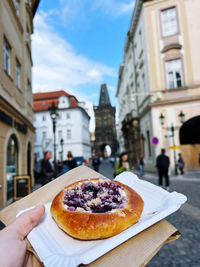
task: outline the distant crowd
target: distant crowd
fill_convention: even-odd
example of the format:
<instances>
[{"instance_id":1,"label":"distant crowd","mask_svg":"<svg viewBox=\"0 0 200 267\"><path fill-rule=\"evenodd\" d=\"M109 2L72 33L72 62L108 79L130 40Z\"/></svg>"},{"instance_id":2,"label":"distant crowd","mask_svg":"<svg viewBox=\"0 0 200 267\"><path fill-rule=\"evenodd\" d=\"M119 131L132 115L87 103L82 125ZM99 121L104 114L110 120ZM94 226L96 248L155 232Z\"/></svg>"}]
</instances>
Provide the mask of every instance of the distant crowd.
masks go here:
<instances>
[{"instance_id":1,"label":"distant crowd","mask_svg":"<svg viewBox=\"0 0 200 267\"><path fill-rule=\"evenodd\" d=\"M35 162L35 166L34 170L36 183L40 183L40 184L44 185L51 181L52 179L57 177L80 165L84 164L88 164L89 162L82 157L73 157L72 152L68 151L67 155L67 159L61 162L59 160L56 165L52 164L50 160L52 156L51 151L44 152L44 158L37 162ZM169 168L170 164L169 157L165 153L165 149L161 149L161 154L156 157L156 163L155 167L158 174L158 184L163 187L163 177L165 180L165 185L166 189L169 189ZM110 156L110 162L112 165L113 170L114 168L113 177L125 171L129 171L134 172L133 167L129 165L128 152L122 152L121 154L115 157ZM182 176L184 173L184 168L185 164L181 154L179 152L178 159L176 165L177 170ZM145 164L144 159L142 154L138 159L138 163L139 175L141 178L145 172ZM99 157L95 155L91 160L90 158L90 163L95 171L99 172L99 168L101 163L101 161Z\"/></svg>"},{"instance_id":2,"label":"distant crowd","mask_svg":"<svg viewBox=\"0 0 200 267\"><path fill-rule=\"evenodd\" d=\"M56 166L49 160L52 158L52 154L49 150L44 153L44 158L38 161L35 161L34 173L35 177L36 183L40 183L44 185L51 181L52 179L57 177L80 165L89 163L89 162L82 157L76 157L74 158L71 151L68 151L67 155L67 159L61 162L62 161L57 161Z\"/></svg>"}]
</instances>

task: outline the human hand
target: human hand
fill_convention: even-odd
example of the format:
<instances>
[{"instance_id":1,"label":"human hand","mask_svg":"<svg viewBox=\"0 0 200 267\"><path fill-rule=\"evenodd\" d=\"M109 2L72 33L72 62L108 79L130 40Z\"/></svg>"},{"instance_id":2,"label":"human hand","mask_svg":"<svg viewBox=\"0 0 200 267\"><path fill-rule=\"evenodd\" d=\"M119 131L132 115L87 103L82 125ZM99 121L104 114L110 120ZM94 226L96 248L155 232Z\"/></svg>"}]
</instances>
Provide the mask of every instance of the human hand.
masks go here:
<instances>
[{"instance_id":1,"label":"human hand","mask_svg":"<svg viewBox=\"0 0 200 267\"><path fill-rule=\"evenodd\" d=\"M25 239L26 237L33 228L38 224L40 220L43 216L45 211L44 205L40 205L26 212L21 215L11 224L5 228L1 231L0 232L0 266L11 267L15 266L16 267L20 267L24 265L26 253L26 244Z\"/></svg>"}]
</instances>

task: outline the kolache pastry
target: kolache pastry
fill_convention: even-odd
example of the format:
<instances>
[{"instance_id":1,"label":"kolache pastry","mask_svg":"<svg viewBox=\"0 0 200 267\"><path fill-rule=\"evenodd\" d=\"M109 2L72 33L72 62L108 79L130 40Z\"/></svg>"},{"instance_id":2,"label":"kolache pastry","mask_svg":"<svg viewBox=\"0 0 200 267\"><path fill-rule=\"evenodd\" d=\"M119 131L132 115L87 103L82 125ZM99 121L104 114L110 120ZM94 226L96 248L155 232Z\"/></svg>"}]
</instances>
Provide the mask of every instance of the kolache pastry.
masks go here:
<instances>
[{"instance_id":1,"label":"kolache pastry","mask_svg":"<svg viewBox=\"0 0 200 267\"><path fill-rule=\"evenodd\" d=\"M58 226L66 233L75 238L83 240L104 239L115 235L121 232L137 222L141 215L143 209L144 203L142 199L132 188L117 181L112 181L105 178L96 178L92 179L88 179L79 181L67 186L59 193L55 197L51 205L51 214Z\"/></svg>"}]
</instances>

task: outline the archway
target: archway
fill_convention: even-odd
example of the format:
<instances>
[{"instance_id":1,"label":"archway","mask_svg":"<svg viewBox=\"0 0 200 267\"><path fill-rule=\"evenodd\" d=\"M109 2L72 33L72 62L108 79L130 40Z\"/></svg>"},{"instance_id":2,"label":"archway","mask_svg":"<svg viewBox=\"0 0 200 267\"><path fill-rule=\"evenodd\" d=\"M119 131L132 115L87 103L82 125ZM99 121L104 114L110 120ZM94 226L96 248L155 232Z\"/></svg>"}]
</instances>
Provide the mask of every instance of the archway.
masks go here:
<instances>
[{"instance_id":1,"label":"archway","mask_svg":"<svg viewBox=\"0 0 200 267\"><path fill-rule=\"evenodd\" d=\"M199 168L199 163L200 143L200 116L197 116L190 119L184 123L180 129L179 135L180 139L181 148L181 152L186 164L186 166L185 166L187 170L198 170Z\"/></svg>"},{"instance_id":2,"label":"archway","mask_svg":"<svg viewBox=\"0 0 200 267\"><path fill-rule=\"evenodd\" d=\"M7 149L7 155L6 170L6 174L7 192L7 201L10 200L12 200L14 196L14 175L15 177L18 173L18 155L19 149L17 140L15 135L13 133L10 138L8 142Z\"/></svg>"},{"instance_id":3,"label":"archway","mask_svg":"<svg viewBox=\"0 0 200 267\"><path fill-rule=\"evenodd\" d=\"M111 149L110 145L106 145L104 149L104 157L109 158L110 157L112 153L112 149Z\"/></svg>"}]
</instances>

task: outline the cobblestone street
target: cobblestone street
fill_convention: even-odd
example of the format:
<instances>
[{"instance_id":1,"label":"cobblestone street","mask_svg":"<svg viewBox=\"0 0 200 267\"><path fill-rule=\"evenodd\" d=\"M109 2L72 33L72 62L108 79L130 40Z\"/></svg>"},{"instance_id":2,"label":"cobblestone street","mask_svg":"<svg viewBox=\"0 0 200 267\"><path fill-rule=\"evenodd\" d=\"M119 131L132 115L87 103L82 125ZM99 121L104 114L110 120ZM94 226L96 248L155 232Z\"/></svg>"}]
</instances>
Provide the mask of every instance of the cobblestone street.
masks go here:
<instances>
[{"instance_id":1,"label":"cobblestone street","mask_svg":"<svg viewBox=\"0 0 200 267\"><path fill-rule=\"evenodd\" d=\"M200 172L190 172L192 173L187 173L183 176L172 176L170 180L171 182L170 191L176 191L184 194L188 197L187 203L182 206L179 210L166 218L169 222L173 224L181 233L181 237L175 241L165 245L150 262L147 266L150 267L165 266L196 267L200 267L200 223L200 200L199 196L200 188ZM101 164L99 172L109 178L113 179L113 170L112 165L107 161L105 161ZM157 185L157 178L156 174L146 173L143 178L144 179Z\"/></svg>"}]
</instances>

